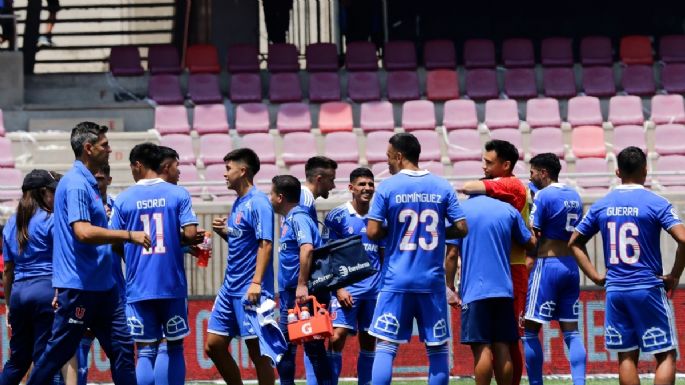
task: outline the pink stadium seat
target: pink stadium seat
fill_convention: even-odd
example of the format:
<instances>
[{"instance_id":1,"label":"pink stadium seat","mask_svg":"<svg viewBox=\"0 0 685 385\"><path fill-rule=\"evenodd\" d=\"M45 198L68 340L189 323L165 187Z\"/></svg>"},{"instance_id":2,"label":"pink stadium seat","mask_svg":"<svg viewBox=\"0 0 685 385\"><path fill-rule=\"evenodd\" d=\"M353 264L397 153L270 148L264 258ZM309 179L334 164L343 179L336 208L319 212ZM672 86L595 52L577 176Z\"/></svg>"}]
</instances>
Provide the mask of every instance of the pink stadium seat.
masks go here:
<instances>
[{"instance_id":1,"label":"pink stadium seat","mask_svg":"<svg viewBox=\"0 0 685 385\"><path fill-rule=\"evenodd\" d=\"M0 168L13 168L15 165L12 149L11 140L5 137L0 137Z\"/></svg>"},{"instance_id":2,"label":"pink stadium seat","mask_svg":"<svg viewBox=\"0 0 685 385\"><path fill-rule=\"evenodd\" d=\"M471 39L465 41L463 50L464 66L469 69L478 68L494 68L496 65L494 41L487 39Z\"/></svg>"},{"instance_id":3,"label":"pink stadium seat","mask_svg":"<svg viewBox=\"0 0 685 385\"><path fill-rule=\"evenodd\" d=\"M348 72L347 75L348 90L347 92L350 99L358 103L363 102L380 100L381 97L380 82L377 71L362 71L360 72Z\"/></svg>"},{"instance_id":4,"label":"pink stadium seat","mask_svg":"<svg viewBox=\"0 0 685 385\"><path fill-rule=\"evenodd\" d=\"M386 77L386 88L388 100L394 102L401 102L411 100L415 100L420 98L419 83L417 72L414 70L401 70L399 71L388 71Z\"/></svg>"},{"instance_id":5,"label":"pink stadium seat","mask_svg":"<svg viewBox=\"0 0 685 385\"><path fill-rule=\"evenodd\" d=\"M188 47L186 55L186 66L190 73L213 73L218 74L221 70L218 58L216 47L209 44L196 44Z\"/></svg>"},{"instance_id":6,"label":"pink stadium seat","mask_svg":"<svg viewBox=\"0 0 685 385\"><path fill-rule=\"evenodd\" d=\"M475 103L474 101L466 99L462 99L460 100L450 100L446 102L444 106L443 125L447 130L462 129L475 129L478 125L478 120Z\"/></svg>"},{"instance_id":7,"label":"pink stadium seat","mask_svg":"<svg viewBox=\"0 0 685 385\"><path fill-rule=\"evenodd\" d=\"M324 136L325 150L325 154L337 162L359 162L359 155L356 134L351 132L332 132Z\"/></svg>"},{"instance_id":8,"label":"pink stadium seat","mask_svg":"<svg viewBox=\"0 0 685 385\"><path fill-rule=\"evenodd\" d=\"M336 170L336 179L344 180L345 181L339 184L344 187L349 180L350 173L361 166L355 161L353 162L338 162L338 166Z\"/></svg>"},{"instance_id":9,"label":"pink stadium seat","mask_svg":"<svg viewBox=\"0 0 685 385\"><path fill-rule=\"evenodd\" d=\"M375 131L393 131L395 127L393 109L392 103L385 101L379 101L377 102L366 102L361 105L360 122L362 130L366 132Z\"/></svg>"},{"instance_id":10,"label":"pink stadium seat","mask_svg":"<svg viewBox=\"0 0 685 385\"><path fill-rule=\"evenodd\" d=\"M485 125L491 130L502 128L518 128L519 124L519 115L516 101L510 99L504 100L494 99L496 100L488 100L485 104Z\"/></svg>"},{"instance_id":11,"label":"pink stadium seat","mask_svg":"<svg viewBox=\"0 0 685 385\"><path fill-rule=\"evenodd\" d=\"M149 47L148 54L148 68L151 74L173 74L178 75L182 70L180 63L179 55L176 47L170 44L161 44L159 45L153 45Z\"/></svg>"},{"instance_id":12,"label":"pink stadium seat","mask_svg":"<svg viewBox=\"0 0 685 385\"><path fill-rule=\"evenodd\" d=\"M535 66L535 59L532 41L528 39L520 38L510 38L504 40L502 46L502 57L504 66L508 68L527 68Z\"/></svg>"},{"instance_id":13,"label":"pink stadium seat","mask_svg":"<svg viewBox=\"0 0 685 385\"><path fill-rule=\"evenodd\" d=\"M212 164L224 164L223 157L234 148L233 146L231 138L228 134L224 133L222 134L208 134L200 137L200 159L204 164L206 166Z\"/></svg>"},{"instance_id":14,"label":"pink stadium seat","mask_svg":"<svg viewBox=\"0 0 685 385\"><path fill-rule=\"evenodd\" d=\"M227 134L229 131L229 126L225 106L222 104L210 104L206 105L197 105L194 110L193 129L200 135L219 133Z\"/></svg>"},{"instance_id":15,"label":"pink stadium seat","mask_svg":"<svg viewBox=\"0 0 685 385\"><path fill-rule=\"evenodd\" d=\"M22 194L20 187L23 181L23 176L20 170L13 168L0 168L0 179L4 185L9 186L16 186L16 189L12 190L0 190L0 201L17 200L21 198Z\"/></svg>"},{"instance_id":16,"label":"pink stadium seat","mask_svg":"<svg viewBox=\"0 0 685 385\"><path fill-rule=\"evenodd\" d=\"M527 178L529 175L529 169L527 165L522 161L518 161L515 165L514 168L514 172L513 174L523 178Z\"/></svg>"},{"instance_id":17,"label":"pink stadium seat","mask_svg":"<svg viewBox=\"0 0 685 385\"><path fill-rule=\"evenodd\" d=\"M664 90L670 93L685 93L685 63L670 63L664 65L661 69L661 83Z\"/></svg>"},{"instance_id":18,"label":"pink stadium seat","mask_svg":"<svg viewBox=\"0 0 685 385\"><path fill-rule=\"evenodd\" d=\"M482 161L470 160L463 161L458 161L453 164L453 176L459 178L454 183L454 187L458 189L462 187L466 181L475 179L479 179L483 177L483 165Z\"/></svg>"},{"instance_id":19,"label":"pink stadium seat","mask_svg":"<svg viewBox=\"0 0 685 385\"><path fill-rule=\"evenodd\" d=\"M456 57L454 44L449 40L430 40L425 42L424 49L424 65L427 70L446 69L454 70L456 67Z\"/></svg>"},{"instance_id":20,"label":"pink stadium seat","mask_svg":"<svg viewBox=\"0 0 685 385\"><path fill-rule=\"evenodd\" d=\"M622 62L628 65L649 65L653 64L653 56L651 42L649 36L633 35L631 36L624 36L620 42L619 54Z\"/></svg>"},{"instance_id":21,"label":"pink stadium seat","mask_svg":"<svg viewBox=\"0 0 685 385\"><path fill-rule=\"evenodd\" d=\"M336 72L315 72L313 73L309 73L309 80L308 84L309 90L309 101L317 103L331 101L337 101L341 99L341 91L339 74Z\"/></svg>"},{"instance_id":22,"label":"pink stadium seat","mask_svg":"<svg viewBox=\"0 0 685 385\"><path fill-rule=\"evenodd\" d=\"M318 126L322 133L325 133L337 131L353 131L353 119L352 108L349 103L341 102L327 102L329 103L324 103L320 106Z\"/></svg>"},{"instance_id":23,"label":"pink stadium seat","mask_svg":"<svg viewBox=\"0 0 685 385\"><path fill-rule=\"evenodd\" d=\"M269 133L252 133L246 135L241 138L241 147L249 148L255 151L259 156L261 164L267 163L272 164L276 162L276 157L274 148L274 139Z\"/></svg>"},{"instance_id":24,"label":"pink stadium seat","mask_svg":"<svg viewBox=\"0 0 685 385\"><path fill-rule=\"evenodd\" d=\"M446 174L444 165L441 162L437 161L429 161L427 162L420 162L419 167L419 169L427 170L428 171L432 174L439 176L443 176Z\"/></svg>"},{"instance_id":25,"label":"pink stadium seat","mask_svg":"<svg viewBox=\"0 0 685 385\"><path fill-rule=\"evenodd\" d=\"M448 141L447 145L448 155L451 161L474 160L480 160L482 156L483 147L480 140L480 135L476 129L456 129L458 130L453 130L448 133Z\"/></svg>"},{"instance_id":26,"label":"pink stadium seat","mask_svg":"<svg viewBox=\"0 0 685 385\"><path fill-rule=\"evenodd\" d=\"M415 71L417 66L416 49L412 41L390 41L385 44L384 55L384 66L387 71L403 71L407 70L411 71Z\"/></svg>"},{"instance_id":27,"label":"pink stadium seat","mask_svg":"<svg viewBox=\"0 0 685 385\"><path fill-rule=\"evenodd\" d=\"M552 153L563 159L565 155L562 132L560 128L546 127L542 127L531 131L530 135L529 154L533 156L543 153Z\"/></svg>"},{"instance_id":28,"label":"pink stadium seat","mask_svg":"<svg viewBox=\"0 0 685 385\"><path fill-rule=\"evenodd\" d=\"M583 66L609 66L613 64L611 41L608 37L600 36L589 36L591 37L586 37L581 40L580 49L581 62Z\"/></svg>"},{"instance_id":29,"label":"pink stadium seat","mask_svg":"<svg viewBox=\"0 0 685 385\"><path fill-rule=\"evenodd\" d=\"M574 127L584 125L594 125L601 126L603 121L600 105L600 102L598 98L590 96L579 96L570 99L568 103L568 114L567 121Z\"/></svg>"},{"instance_id":30,"label":"pink stadium seat","mask_svg":"<svg viewBox=\"0 0 685 385\"><path fill-rule=\"evenodd\" d=\"M241 73L257 73L260 71L258 47L256 45L246 44L235 44L228 47L227 52L227 58L226 63L228 72L232 74Z\"/></svg>"},{"instance_id":31,"label":"pink stadium seat","mask_svg":"<svg viewBox=\"0 0 685 385\"><path fill-rule=\"evenodd\" d=\"M573 68L557 67L551 68L543 68L543 87L545 96L556 98L569 98L577 95L575 75Z\"/></svg>"},{"instance_id":32,"label":"pink stadium seat","mask_svg":"<svg viewBox=\"0 0 685 385\"><path fill-rule=\"evenodd\" d=\"M366 157L368 165L387 161L387 157L386 153L388 148L388 140L395 134L391 131L375 131L373 132L369 132L366 139Z\"/></svg>"},{"instance_id":33,"label":"pink stadium seat","mask_svg":"<svg viewBox=\"0 0 685 385\"><path fill-rule=\"evenodd\" d=\"M499 90L498 88L496 71L493 69L469 69L466 74L466 93L469 98L476 100L494 99L499 97Z\"/></svg>"},{"instance_id":34,"label":"pink stadium seat","mask_svg":"<svg viewBox=\"0 0 685 385\"><path fill-rule=\"evenodd\" d=\"M402 119L402 126L406 131L425 130L434 130L436 126L435 115L435 108L432 102L425 100L411 100L413 101L408 101L403 104Z\"/></svg>"},{"instance_id":35,"label":"pink stadium seat","mask_svg":"<svg viewBox=\"0 0 685 385\"><path fill-rule=\"evenodd\" d=\"M584 92L589 96L604 97L612 96L616 94L616 89L614 77L613 68L609 67L584 67L582 75L582 84Z\"/></svg>"},{"instance_id":36,"label":"pink stadium seat","mask_svg":"<svg viewBox=\"0 0 685 385\"><path fill-rule=\"evenodd\" d=\"M201 185L191 186L184 186L184 184L189 183L195 183L201 181L198 171L195 165L185 164L180 164L178 167L180 174L180 184L188 190L192 197L198 197L201 195L202 189Z\"/></svg>"},{"instance_id":37,"label":"pink stadium seat","mask_svg":"<svg viewBox=\"0 0 685 385\"><path fill-rule=\"evenodd\" d=\"M572 67L574 63L573 55L572 42L571 38L555 37L542 39L541 46L541 62L543 66L550 67Z\"/></svg>"},{"instance_id":38,"label":"pink stadium seat","mask_svg":"<svg viewBox=\"0 0 685 385\"><path fill-rule=\"evenodd\" d=\"M537 90L535 70L532 68L514 68L512 69L507 69L504 75L504 90L506 95L511 98L518 99L527 99L536 97L538 93Z\"/></svg>"},{"instance_id":39,"label":"pink stadium seat","mask_svg":"<svg viewBox=\"0 0 685 385\"><path fill-rule=\"evenodd\" d=\"M290 72L286 73L270 73L269 98L272 103L279 103L296 102L302 100L302 91L299 76L296 72Z\"/></svg>"},{"instance_id":40,"label":"pink stadium seat","mask_svg":"<svg viewBox=\"0 0 685 385\"><path fill-rule=\"evenodd\" d=\"M310 112L308 104L302 103L285 103L280 106L277 116L277 128L280 134L301 131L310 131L312 125Z\"/></svg>"},{"instance_id":41,"label":"pink stadium seat","mask_svg":"<svg viewBox=\"0 0 685 385\"><path fill-rule=\"evenodd\" d=\"M582 159L577 159L575 165L575 173L590 173L609 172L607 161L603 158L584 158ZM585 176L583 177L577 177L576 179L578 186L591 192L602 192L608 189L611 183L611 176L603 176L595 177Z\"/></svg>"},{"instance_id":42,"label":"pink stadium seat","mask_svg":"<svg viewBox=\"0 0 685 385\"><path fill-rule=\"evenodd\" d=\"M366 41L359 41L355 42L347 42L346 61L346 67L348 71L376 71L378 68L378 60L376 52L376 48L373 43Z\"/></svg>"},{"instance_id":43,"label":"pink stadium seat","mask_svg":"<svg viewBox=\"0 0 685 385\"><path fill-rule=\"evenodd\" d=\"M557 100L552 98L541 98L539 99L532 99L527 102L526 109L526 121L531 128L546 127L561 127L561 119L559 109L559 104Z\"/></svg>"},{"instance_id":44,"label":"pink stadium seat","mask_svg":"<svg viewBox=\"0 0 685 385\"><path fill-rule=\"evenodd\" d=\"M109 60L110 70L111 73L116 76L139 76L144 74L144 71L141 62L140 54L137 46L117 46L111 48Z\"/></svg>"},{"instance_id":45,"label":"pink stadium seat","mask_svg":"<svg viewBox=\"0 0 685 385\"><path fill-rule=\"evenodd\" d=\"M613 140L613 150L614 154L618 154L620 151L629 146L635 146L642 149L645 152L647 152L647 147L645 139L645 131L643 126L639 125L622 125L614 127Z\"/></svg>"},{"instance_id":46,"label":"pink stadium seat","mask_svg":"<svg viewBox=\"0 0 685 385\"><path fill-rule=\"evenodd\" d=\"M251 133L264 133L268 132L270 125L269 113L268 108L265 104L259 103L247 103L238 105L236 109L236 119L235 123L237 132L240 135Z\"/></svg>"},{"instance_id":47,"label":"pink stadium seat","mask_svg":"<svg viewBox=\"0 0 685 385\"><path fill-rule=\"evenodd\" d=\"M179 79L177 75L169 75L164 74L160 75L151 75L149 80L148 89L148 96L158 104L183 104L184 99L181 93L181 89Z\"/></svg>"},{"instance_id":48,"label":"pink stadium seat","mask_svg":"<svg viewBox=\"0 0 685 385\"><path fill-rule=\"evenodd\" d=\"M511 143L518 149L519 153L519 158L523 159L524 154L523 149L521 132L516 128L500 128L502 129L492 130L490 134L492 140L503 140Z\"/></svg>"},{"instance_id":49,"label":"pink stadium seat","mask_svg":"<svg viewBox=\"0 0 685 385\"><path fill-rule=\"evenodd\" d=\"M159 106L155 108L155 128L161 135L174 134L190 134L190 127L188 123L188 118L185 106L181 105L179 106Z\"/></svg>"},{"instance_id":50,"label":"pink stadium seat","mask_svg":"<svg viewBox=\"0 0 685 385\"><path fill-rule=\"evenodd\" d=\"M374 175L375 178L387 178L391 176L392 176L389 171L388 167L387 162L382 162L384 163L378 163L374 164L371 166L371 170Z\"/></svg>"},{"instance_id":51,"label":"pink stadium seat","mask_svg":"<svg viewBox=\"0 0 685 385\"><path fill-rule=\"evenodd\" d=\"M603 127L598 126L579 126L572 129L572 146L573 154L578 158L583 158L598 157L605 158L606 152Z\"/></svg>"},{"instance_id":52,"label":"pink stadium seat","mask_svg":"<svg viewBox=\"0 0 685 385\"><path fill-rule=\"evenodd\" d=\"M269 164L261 163L259 172L255 175L254 180L256 187L262 191L267 193L271 190L272 178L277 175L281 174L279 168L274 164ZM260 161L262 161L260 153Z\"/></svg>"},{"instance_id":53,"label":"pink stadium seat","mask_svg":"<svg viewBox=\"0 0 685 385\"><path fill-rule=\"evenodd\" d=\"M457 72L455 70L443 69L429 70L426 75L426 98L432 101L444 101L459 98L459 81Z\"/></svg>"},{"instance_id":54,"label":"pink stadium seat","mask_svg":"<svg viewBox=\"0 0 685 385\"><path fill-rule=\"evenodd\" d=\"M188 80L188 97L196 104L201 104L220 103L223 101L223 97L220 92L218 77L214 74L190 74Z\"/></svg>"},{"instance_id":55,"label":"pink stadium seat","mask_svg":"<svg viewBox=\"0 0 685 385\"><path fill-rule=\"evenodd\" d=\"M316 155L316 146L314 136L309 132L290 132L283 135L282 158L285 164L289 167L294 164L299 163L304 163L311 157Z\"/></svg>"},{"instance_id":56,"label":"pink stadium seat","mask_svg":"<svg viewBox=\"0 0 685 385\"><path fill-rule=\"evenodd\" d=\"M4 125L4 121L3 112L1 108L0 111L0 137L4 137L6 133L6 130Z\"/></svg>"},{"instance_id":57,"label":"pink stadium seat","mask_svg":"<svg viewBox=\"0 0 685 385\"><path fill-rule=\"evenodd\" d=\"M661 155L685 155L685 125L679 124L665 124L661 125L658 125L655 130L655 138L654 147L657 153Z\"/></svg>"},{"instance_id":58,"label":"pink stadium seat","mask_svg":"<svg viewBox=\"0 0 685 385\"><path fill-rule=\"evenodd\" d=\"M299 164L294 164L288 168L288 173L291 175L297 178L298 180L303 181L306 179L305 169L305 165L301 163L297 163Z\"/></svg>"},{"instance_id":59,"label":"pink stadium seat","mask_svg":"<svg viewBox=\"0 0 685 385\"><path fill-rule=\"evenodd\" d=\"M650 120L657 124L681 123L685 123L685 109L683 95L656 95L652 98L651 105L651 116Z\"/></svg>"},{"instance_id":60,"label":"pink stadium seat","mask_svg":"<svg viewBox=\"0 0 685 385\"><path fill-rule=\"evenodd\" d=\"M288 43L273 43L268 45L268 51L267 68L270 73L290 72L295 72L299 71L298 53L297 48L295 45Z\"/></svg>"},{"instance_id":61,"label":"pink stadium seat","mask_svg":"<svg viewBox=\"0 0 685 385\"><path fill-rule=\"evenodd\" d=\"M655 171L660 172L667 172L682 171L685 163L685 156L681 155L672 155L668 156L660 156L655 163ZM685 186L685 175L664 175L656 177L661 185L666 187L677 186L682 190L682 186Z\"/></svg>"},{"instance_id":62,"label":"pink stadium seat","mask_svg":"<svg viewBox=\"0 0 685 385\"><path fill-rule=\"evenodd\" d=\"M659 47L659 56L662 61L666 63L685 63L685 35L667 35L660 38Z\"/></svg>"},{"instance_id":63,"label":"pink stadium seat","mask_svg":"<svg viewBox=\"0 0 685 385\"><path fill-rule=\"evenodd\" d=\"M225 182L224 174L226 170L224 164L215 164L207 167L204 172L204 178L206 182ZM229 199L234 200L236 195L234 191L228 189L225 183L220 185L219 184L209 185L207 187L207 192L216 198L223 200Z\"/></svg>"},{"instance_id":64,"label":"pink stadium seat","mask_svg":"<svg viewBox=\"0 0 685 385\"><path fill-rule=\"evenodd\" d=\"M624 91L630 95L647 96L653 95L656 91L656 86L655 86L653 69L651 65L630 65L622 69L622 86Z\"/></svg>"},{"instance_id":65,"label":"pink stadium seat","mask_svg":"<svg viewBox=\"0 0 685 385\"><path fill-rule=\"evenodd\" d=\"M232 102L237 103L241 103L260 102L262 99L262 91L261 78L258 73L235 73L231 75L230 80L229 95Z\"/></svg>"},{"instance_id":66,"label":"pink stadium seat","mask_svg":"<svg viewBox=\"0 0 685 385\"><path fill-rule=\"evenodd\" d=\"M306 60L307 71L311 73L314 72L338 72L338 53L336 45L333 43L315 43L307 45L305 54Z\"/></svg>"},{"instance_id":67,"label":"pink stadium seat","mask_svg":"<svg viewBox=\"0 0 685 385\"><path fill-rule=\"evenodd\" d=\"M644 122L644 118L641 99L637 96L615 96L610 99L609 106L609 114L608 121L612 123L614 126L623 125L642 125Z\"/></svg>"},{"instance_id":68,"label":"pink stadium seat","mask_svg":"<svg viewBox=\"0 0 685 385\"><path fill-rule=\"evenodd\" d=\"M440 146L437 133L432 130L418 130L411 132L418 140L421 145L420 161L441 161L441 153ZM387 150L387 143L386 148Z\"/></svg>"},{"instance_id":69,"label":"pink stadium seat","mask_svg":"<svg viewBox=\"0 0 685 385\"><path fill-rule=\"evenodd\" d=\"M179 155L179 164L193 164L197 161L193 151L192 140L191 135L181 134L170 134L161 137L160 142L161 145L169 147L177 151Z\"/></svg>"}]
</instances>

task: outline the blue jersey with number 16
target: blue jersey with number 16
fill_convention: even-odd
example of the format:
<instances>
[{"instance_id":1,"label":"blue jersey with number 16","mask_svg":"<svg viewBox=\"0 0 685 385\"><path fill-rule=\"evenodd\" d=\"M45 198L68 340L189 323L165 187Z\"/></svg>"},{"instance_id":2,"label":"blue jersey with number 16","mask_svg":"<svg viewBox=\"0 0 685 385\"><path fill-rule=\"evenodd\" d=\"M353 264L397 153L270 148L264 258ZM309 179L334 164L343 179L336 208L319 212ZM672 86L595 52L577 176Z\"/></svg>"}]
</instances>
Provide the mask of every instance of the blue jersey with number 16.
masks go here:
<instances>
[{"instance_id":1,"label":"blue jersey with number 16","mask_svg":"<svg viewBox=\"0 0 685 385\"><path fill-rule=\"evenodd\" d=\"M570 239L575 227L582 217L583 211L583 206L581 198L576 190L560 183L554 183L549 186L537 192L535 196L533 207L531 211L532 227L541 230L543 238L554 240L567 241Z\"/></svg>"}]
</instances>

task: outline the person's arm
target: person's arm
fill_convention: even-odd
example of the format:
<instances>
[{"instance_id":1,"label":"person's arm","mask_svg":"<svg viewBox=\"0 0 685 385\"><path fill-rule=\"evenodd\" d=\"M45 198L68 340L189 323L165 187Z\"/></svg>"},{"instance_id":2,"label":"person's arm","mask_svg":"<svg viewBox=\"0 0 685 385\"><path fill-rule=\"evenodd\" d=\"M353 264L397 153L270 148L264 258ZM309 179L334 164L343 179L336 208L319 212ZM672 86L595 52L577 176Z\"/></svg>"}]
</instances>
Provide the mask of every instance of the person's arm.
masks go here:
<instances>
[{"instance_id":1,"label":"person's arm","mask_svg":"<svg viewBox=\"0 0 685 385\"><path fill-rule=\"evenodd\" d=\"M310 243L305 243L300 245L299 249L300 263L300 269L298 279L298 284L296 290L296 298L300 303L305 302L309 294L307 285L310 275L311 263L313 258L314 246Z\"/></svg>"},{"instance_id":2,"label":"person's arm","mask_svg":"<svg viewBox=\"0 0 685 385\"><path fill-rule=\"evenodd\" d=\"M678 245L673 266L670 273L661 277L664 281L666 290L672 293L677 287L681 276L685 267L685 227L682 223L677 225L673 226L667 231L676 242Z\"/></svg>"},{"instance_id":3,"label":"person's arm","mask_svg":"<svg viewBox=\"0 0 685 385\"><path fill-rule=\"evenodd\" d=\"M604 286L606 280L605 276L599 274L591 262L586 248L586 244L590 238L580 233L576 230L571 237L568 245L579 267L587 277L599 286Z\"/></svg>"},{"instance_id":4,"label":"person's arm","mask_svg":"<svg viewBox=\"0 0 685 385\"><path fill-rule=\"evenodd\" d=\"M96 245L110 244L122 242L132 242L147 249L151 246L150 237L143 231L110 230L102 227L92 225L90 222L82 221L77 221L71 224L76 238L79 242Z\"/></svg>"},{"instance_id":5,"label":"person's arm","mask_svg":"<svg viewBox=\"0 0 685 385\"><path fill-rule=\"evenodd\" d=\"M258 303L260 298L264 272L265 272L271 262L271 258L273 246L272 241L261 239L259 241L256 259L256 264L255 273L253 277L252 282L246 294L249 301L253 303ZM305 284L306 286L306 279Z\"/></svg>"},{"instance_id":6,"label":"person's arm","mask_svg":"<svg viewBox=\"0 0 685 385\"><path fill-rule=\"evenodd\" d=\"M465 237L468 233L468 227L467 223L465 219L457 220L452 226L446 228L446 239L456 239Z\"/></svg>"},{"instance_id":7,"label":"person's arm","mask_svg":"<svg viewBox=\"0 0 685 385\"><path fill-rule=\"evenodd\" d=\"M482 181L467 181L458 192L468 195L481 195L486 194L486 184Z\"/></svg>"},{"instance_id":8,"label":"person's arm","mask_svg":"<svg viewBox=\"0 0 685 385\"><path fill-rule=\"evenodd\" d=\"M199 232L197 228L197 224L189 224L182 227L181 236L182 234L181 241L181 245L194 245L202 243L204 239L204 231Z\"/></svg>"},{"instance_id":9,"label":"person's arm","mask_svg":"<svg viewBox=\"0 0 685 385\"><path fill-rule=\"evenodd\" d=\"M528 253L532 253L536 250L537 242L537 237L531 231L531 235L527 242L523 245L525 249Z\"/></svg>"},{"instance_id":10,"label":"person's arm","mask_svg":"<svg viewBox=\"0 0 685 385\"><path fill-rule=\"evenodd\" d=\"M5 301L6 305L7 313L9 313L9 304L11 296L12 287L14 280L14 269L15 265L13 261L5 261L4 268L3 278L3 282L5 297Z\"/></svg>"},{"instance_id":11,"label":"person's arm","mask_svg":"<svg viewBox=\"0 0 685 385\"><path fill-rule=\"evenodd\" d=\"M387 230L383 227L383 223L374 219L369 219L367 226L367 237L372 240L377 241L383 239L387 234Z\"/></svg>"},{"instance_id":12,"label":"person's arm","mask_svg":"<svg viewBox=\"0 0 685 385\"><path fill-rule=\"evenodd\" d=\"M458 262L459 254L459 247L457 244L449 243L446 246L445 266L446 278L446 286L455 292L455 282L457 271Z\"/></svg>"},{"instance_id":13,"label":"person's arm","mask_svg":"<svg viewBox=\"0 0 685 385\"><path fill-rule=\"evenodd\" d=\"M226 226L227 221L227 217L215 217L214 219L213 217L212 227L213 231L223 239L226 241L228 240L228 230Z\"/></svg>"}]
</instances>

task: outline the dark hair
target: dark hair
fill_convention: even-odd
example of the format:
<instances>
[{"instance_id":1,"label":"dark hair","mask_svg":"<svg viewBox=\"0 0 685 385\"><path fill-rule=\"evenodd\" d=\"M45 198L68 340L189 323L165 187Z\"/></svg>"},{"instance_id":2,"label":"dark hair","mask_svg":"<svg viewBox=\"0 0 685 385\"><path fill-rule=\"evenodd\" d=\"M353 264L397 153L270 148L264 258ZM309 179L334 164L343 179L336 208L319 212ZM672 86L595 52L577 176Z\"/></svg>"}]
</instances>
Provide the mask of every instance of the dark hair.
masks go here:
<instances>
[{"instance_id":1,"label":"dark hair","mask_svg":"<svg viewBox=\"0 0 685 385\"><path fill-rule=\"evenodd\" d=\"M494 151L499 159L499 160L504 161L509 161L511 165L511 171L513 172L514 167L517 162L519 157L519 153L516 147L511 143L507 141L494 139L489 141L485 144L485 152Z\"/></svg>"},{"instance_id":2,"label":"dark hair","mask_svg":"<svg viewBox=\"0 0 685 385\"><path fill-rule=\"evenodd\" d=\"M374 175L370 169L362 167L360 167L355 169L351 172L349 177L350 183L354 183L356 179L361 177L365 177L369 178L373 180L374 179Z\"/></svg>"},{"instance_id":3,"label":"dark hair","mask_svg":"<svg viewBox=\"0 0 685 385\"><path fill-rule=\"evenodd\" d=\"M389 142L395 150L399 152L409 161L414 165L418 165L420 155L421 151L421 146L417 138L413 135L409 133L398 133L389 138Z\"/></svg>"},{"instance_id":4,"label":"dark hair","mask_svg":"<svg viewBox=\"0 0 685 385\"><path fill-rule=\"evenodd\" d=\"M644 152L639 148L634 146L629 146L621 151L617 156L617 160L618 168L624 176L629 176L633 175L637 172L644 169L646 166L646 156Z\"/></svg>"},{"instance_id":5,"label":"dark hair","mask_svg":"<svg viewBox=\"0 0 685 385\"><path fill-rule=\"evenodd\" d=\"M102 126L92 122L80 122L71 130L70 143L73 151L76 158L78 158L82 155L85 143L93 144L96 143L101 134L105 134L108 130L107 126Z\"/></svg>"},{"instance_id":6,"label":"dark hair","mask_svg":"<svg viewBox=\"0 0 685 385\"><path fill-rule=\"evenodd\" d=\"M109 164L108 164L101 166L100 171L107 177L109 177L111 172L111 169Z\"/></svg>"},{"instance_id":7,"label":"dark hair","mask_svg":"<svg viewBox=\"0 0 685 385\"><path fill-rule=\"evenodd\" d=\"M543 153L535 156L530 160L530 166L539 169L543 169L547 171L552 181L558 181L558 177L561 170L561 164L558 157L552 153Z\"/></svg>"},{"instance_id":8,"label":"dark hair","mask_svg":"<svg viewBox=\"0 0 685 385\"><path fill-rule=\"evenodd\" d=\"M256 153L252 149L246 148L240 148L230 152L223 157L224 162L234 161L241 162L247 165L247 175L250 182L254 177L260 170L260 160Z\"/></svg>"},{"instance_id":9,"label":"dark hair","mask_svg":"<svg viewBox=\"0 0 685 385\"><path fill-rule=\"evenodd\" d=\"M177 151L169 147L160 145L158 148L162 161L163 162L169 159L177 160L179 159L179 155Z\"/></svg>"},{"instance_id":10,"label":"dark hair","mask_svg":"<svg viewBox=\"0 0 685 385\"><path fill-rule=\"evenodd\" d=\"M130 163L133 164L139 162L149 169L157 171L160 167L162 160L161 153L158 146L153 143L147 142L134 146L130 153L129 158Z\"/></svg>"},{"instance_id":11,"label":"dark hair","mask_svg":"<svg viewBox=\"0 0 685 385\"><path fill-rule=\"evenodd\" d=\"M336 170L338 166L336 161L327 157L323 156L315 156L308 159L305 165L305 176L308 181L312 181L316 175L318 175L319 170L324 169L329 169Z\"/></svg>"},{"instance_id":12,"label":"dark hair","mask_svg":"<svg viewBox=\"0 0 685 385\"><path fill-rule=\"evenodd\" d=\"M18 249L20 254L26 246L29 239L29 224L37 209L39 208L51 214L52 210L47 204L44 199L43 195L46 190L53 190L47 187L38 188L24 191L22 196L17 206L16 217L16 234L18 242ZM55 180L59 181L62 175L53 171L48 171Z\"/></svg>"},{"instance_id":13,"label":"dark hair","mask_svg":"<svg viewBox=\"0 0 685 385\"><path fill-rule=\"evenodd\" d=\"M301 190L301 185L298 179L291 175L277 175L272 178L272 182L274 191L278 194L282 194L288 203L298 203L300 198Z\"/></svg>"}]
</instances>

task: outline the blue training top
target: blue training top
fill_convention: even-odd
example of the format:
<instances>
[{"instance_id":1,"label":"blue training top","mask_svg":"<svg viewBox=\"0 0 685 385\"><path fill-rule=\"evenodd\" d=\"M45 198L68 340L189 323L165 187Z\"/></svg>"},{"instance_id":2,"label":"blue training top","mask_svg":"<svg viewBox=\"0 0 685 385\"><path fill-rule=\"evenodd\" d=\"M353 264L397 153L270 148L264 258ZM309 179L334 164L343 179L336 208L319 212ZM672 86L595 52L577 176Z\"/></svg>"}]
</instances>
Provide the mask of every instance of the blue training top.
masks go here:
<instances>
[{"instance_id":1,"label":"blue training top","mask_svg":"<svg viewBox=\"0 0 685 385\"><path fill-rule=\"evenodd\" d=\"M295 206L286 216L281 228L279 255L279 265L278 282L280 291L296 288L300 270L300 247L305 244L312 244L314 248L321 247L322 241L316 224L306 210L300 206Z\"/></svg>"},{"instance_id":2,"label":"blue training top","mask_svg":"<svg viewBox=\"0 0 685 385\"><path fill-rule=\"evenodd\" d=\"M554 183L549 186L539 191L535 196L534 203L531 211L532 227L542 231L542 238L564 241L569 241L577 224L579 223L583 213L583 204L580 196L576 190L560 183Z\"/></svg>"},{"instance_id":3,"label":"blue training top","mask_svg":"<svg viewBox=\"0 0 685 385\"><path fill-rule=\"evenodd\" d=\"M7 222L3 231L3 258L5 262L14 262L14 278L15 282L32 278L52 275L53 269L53 230L54 224L53 215L40 208L38 208L30 220L28 228L28 241L21 253L18 252L19 246L17 237L16 214L11 217Z\"/></svg>"}]
</instances>

